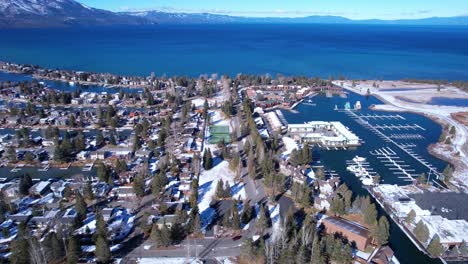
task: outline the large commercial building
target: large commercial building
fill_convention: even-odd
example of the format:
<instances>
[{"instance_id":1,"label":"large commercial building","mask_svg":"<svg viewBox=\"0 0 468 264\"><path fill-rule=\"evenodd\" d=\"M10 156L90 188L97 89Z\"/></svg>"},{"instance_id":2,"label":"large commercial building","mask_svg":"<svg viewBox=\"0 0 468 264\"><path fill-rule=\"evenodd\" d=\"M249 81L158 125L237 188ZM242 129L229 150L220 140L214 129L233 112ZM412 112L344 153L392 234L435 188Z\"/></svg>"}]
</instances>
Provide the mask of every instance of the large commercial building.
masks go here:
<instances>
[{"instance_id":1,"label":"large commercial building","mask_svg":"<svg viewBox=\"0 0 468 264\"><path fill-rule=\"evenodd\" d=\"M359 138L341 123L339 122L314 121L301 124L288 124L288 132L295 140L300 142L317 144L326 147L337 147L356 146L360 145Z\"/></svg>"},{"instance_id":2,"label":"large commercial building","mask_svg":"<svg viewBox=\"0 0 468 264\"><path fill-rule=\"evenodd\" d=\"M352 243L354 242L358 250L364 251L367 247L371 241L370 235L370 231L366 227L362 226L355 222L350 221L339 217L326 217L322 222L325 228L325 232L328 234L333 234L337 233L340 234L347 239Z\"/></svg>"}]
</instances>

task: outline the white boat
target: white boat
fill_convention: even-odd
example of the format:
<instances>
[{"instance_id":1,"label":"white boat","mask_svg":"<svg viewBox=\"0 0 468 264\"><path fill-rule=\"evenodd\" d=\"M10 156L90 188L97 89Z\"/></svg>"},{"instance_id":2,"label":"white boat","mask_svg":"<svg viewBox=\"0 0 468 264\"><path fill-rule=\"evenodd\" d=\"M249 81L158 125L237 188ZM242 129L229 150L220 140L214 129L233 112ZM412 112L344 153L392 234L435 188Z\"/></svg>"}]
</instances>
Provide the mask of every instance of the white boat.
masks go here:
<instances>
[{"instance_id":1,"label":"white boat","mask_svg":"<svg viewBox=\"0 0 468 264\"><path fill-rule=\"evenodd\" d=\"M366 161L366 158L362 157L360 157L356 155L353 159L353 161L357 163L361 163Z\"/></svg>"},{"instance_id":2,"label":"white boat","mask_svg":"<svg viewBox=\"0 0 468 264\"><path fill-rule=\"evenodd\" d=\"M312 100L310 99L307 100L308 103L312 103Z\"/></svg>"},{"instance_id":3,"label":"white boat","mask_svg":"<svg viewBox=\"0 0 468 264\"><path fill-rule=\"evenodd\" d=\"M374 184L374 181L372 177L370 176L365 176L367 177L363 177L362 176L361 181L363 184L363 185L370 186Z\"/></svg>"}]
</instances>

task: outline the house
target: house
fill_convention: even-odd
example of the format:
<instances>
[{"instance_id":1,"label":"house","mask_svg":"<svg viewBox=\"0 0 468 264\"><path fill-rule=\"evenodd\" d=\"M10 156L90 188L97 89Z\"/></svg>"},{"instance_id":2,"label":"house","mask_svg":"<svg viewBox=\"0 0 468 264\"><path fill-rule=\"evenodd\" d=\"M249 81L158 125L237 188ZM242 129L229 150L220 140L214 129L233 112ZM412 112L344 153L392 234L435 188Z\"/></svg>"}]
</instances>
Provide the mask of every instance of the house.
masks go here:
<instances>
[{"instance_id":1,"label":"house","mask_svg":"<svg viewBox=\"0 0 468 264\"><path fill-rule=\"evenodd\" d=\"M44 195L50 188L51 182L47 181L40 181L32 186L29 190L29 192L33 195Z\"/></svg>"},{"instance_id":2,"label":"house","mask_svg":"<svg viewBox=\"0 0 468 264\"><path fill-rule=\"evenodd\" d=\"M5 121L7 123L5 124L12 125L16 125L20 123L20 118L16 116L9 116L11 117L7 117Z\"/></svg>"},{"instance_id":3,"label":"house","mask_svg":"<svg viewBox=\"0 0 468 264\"><path fill-rule=\"evenodd\" d=\"M48 212L42 216L38 216L32 217L29 223L32 224L36 225L38 227L45 227L53 225L58 218L60 214L60 210L59 209L55 209Z\"/></svg>"},{"instance_id":4,"label":"house","mask_svg":"<svg viewBox=\"0 0 468 264\"><path fill-rule=\"evenodd\" d=\"M117 189L117 194L119 198L135 198L136 196L136 195L132 186L119 186Z\"/></svg>"},{"instance_id":5,"label":"house","mask_svg":"<svg viewBox=\"0 0 468 264\"><path fill-rule=\"evenodd\" d=\"M7 219L9 219L16 223L27 222L32 218L32 211L31 209L27 209L27 210L22 211L15 214L9 215L8 214Z\"/></svg>"},{"instance_id":6,"label":"house","mask_svg":"<svg viewBox=\"0 0 468 264\"><path fill-rule=\"evenodd\" d=\"M393 263L392 260L394 256L394 253L392 249L388 246L383 246L385 247L380 247L377 252L378 253L375 253L370 261L370 263L381 264L386 264Z\"/></svg>"},{"instance_id":7,"label":"house","mask_svg":"<svg viewBox=\"0 0 468 264\"><path fill-rule=\"evenodd\" d=\"M160 230L165 224L168 228L172 227L172 226L176 221L177 216L175 215L164 215L166 216L159 217L155 222Z\"/></svg>"},{"instance_id":8,"label":"house","mask_svg":"<svg viewBox=\"0 0 468 264\"><path fill-rule=\"evenodd\" d=\"M51 183L50 188L53 193L56 197L63 197L64 193L64 191L66 187L69 183L62 180L59 181Z\"/></svg>"},{"instance_id":9,"label":"house","mask_svg":"<svg viewBox=\"0 0 468 264\"><path fill-rule=\"evenodd\" d=\"M77 214L74 207L70 207L72 208L68 208L64 213L63 216L58 219L61 221L61 223L69 225L75 223L75 221Z\"/></svg>"},{"instance_id":10,"label":"house","mask_svg":"<svg viewBox=\"0 0 468 264\"><path fill-rule=\"evenodd\" d=\"M90 152L88 151L80 151L76 156L78 160L85 160L89 158L90 156Z\"/></svg>"},{"instance_id":11,"label":"house","mask_svg":"<svg viewBox=\"0 0 468 264\"><path fill-rule=\"evenodd\" d=\"M367 247L371 241L370 235L370 231L365 227L355 222L350 221L339 217L327 217L321 221L325 228L325 232L328 234L340 234L347 239L351 243L355 243L356 248L362 251L364 251Z\"/></svg>"}]
</instances>

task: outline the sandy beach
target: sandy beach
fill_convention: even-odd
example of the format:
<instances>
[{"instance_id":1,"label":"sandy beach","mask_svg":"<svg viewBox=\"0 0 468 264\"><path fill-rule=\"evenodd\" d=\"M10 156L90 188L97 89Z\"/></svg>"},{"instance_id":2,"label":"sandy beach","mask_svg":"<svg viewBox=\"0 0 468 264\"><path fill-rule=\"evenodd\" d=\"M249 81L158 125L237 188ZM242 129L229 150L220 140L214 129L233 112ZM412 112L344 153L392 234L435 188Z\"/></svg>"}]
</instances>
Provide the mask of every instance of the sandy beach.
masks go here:
<instances>
[{"instance_id":1,"label":"sandy beach","mask_svg":"<svg viewBox=\"0 0 468 264\"><path fill-rule=\"evenodd\" d=\"M467 141L468 133L468 127L453 117L460 113L468 111L468 105L464 106L447 106L428 104L434 97L453 98L468 99L468 93L452 86L441 86L440 92L437 85L415 83L411 83L402 81L356 81L354 87L352 81L335 81L334 84L356 93L363 95L370 93L385 102L385 104L372 106L375 110L403 112L411 112L424 115L439 123L446 128L453 126L457 129L451 145L437 143L432 145L429 149L430 153L439 158L443 159L452 164L455 168L453 184L468 192L468 145Z\"/></svg>"}]
</instances>

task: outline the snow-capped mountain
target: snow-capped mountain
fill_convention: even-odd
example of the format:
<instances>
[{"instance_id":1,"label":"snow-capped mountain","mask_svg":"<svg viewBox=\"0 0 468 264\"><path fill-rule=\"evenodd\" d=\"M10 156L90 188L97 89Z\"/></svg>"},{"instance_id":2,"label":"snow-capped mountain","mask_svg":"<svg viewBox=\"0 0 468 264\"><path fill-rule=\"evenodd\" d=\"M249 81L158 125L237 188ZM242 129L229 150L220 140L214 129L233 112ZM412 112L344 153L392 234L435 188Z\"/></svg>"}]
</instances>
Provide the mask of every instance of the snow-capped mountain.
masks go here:
<instances>
[{"instance_id":1,"label":"snow-capped mountain","mask_svg":"<svg viewBox=\"0 0 468 264\"><path fill-rule=\"evenodd\" d=\"M59 27L75 25L87 26L96 25L132 25L147 24L151 23L147 19L123 14L115 13L109 11L91 8L73 0L0 0L0 27Z\"/></svg>"}]
</instances>

